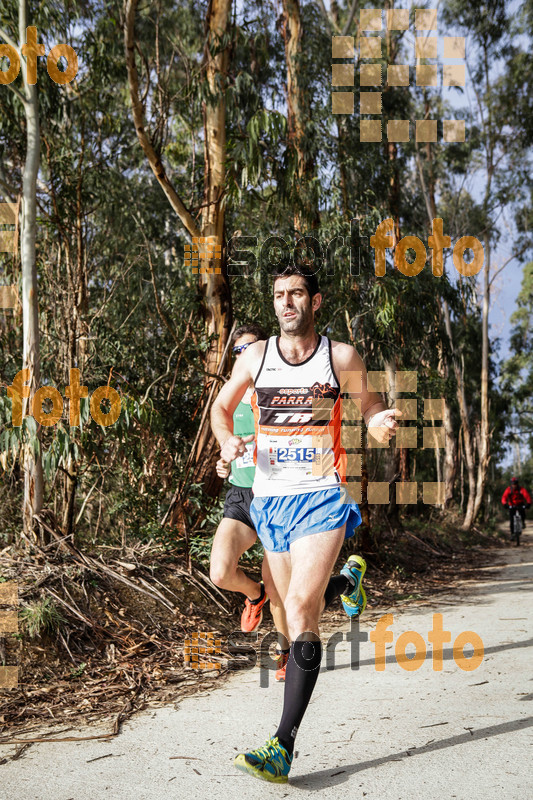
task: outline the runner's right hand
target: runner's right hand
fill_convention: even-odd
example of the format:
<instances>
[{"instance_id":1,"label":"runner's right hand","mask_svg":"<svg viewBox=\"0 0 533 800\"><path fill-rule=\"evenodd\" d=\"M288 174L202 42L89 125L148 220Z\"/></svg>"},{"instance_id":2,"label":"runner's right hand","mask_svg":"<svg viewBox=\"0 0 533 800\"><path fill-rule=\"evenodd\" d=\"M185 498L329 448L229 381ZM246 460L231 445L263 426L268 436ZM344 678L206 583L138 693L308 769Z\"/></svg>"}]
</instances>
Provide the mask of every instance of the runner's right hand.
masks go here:
<instances>
[{"instance_id":1,"label":"runner's right hand","mask_svg":"<svg viewBox=\"0 0 533 800\"><path fill-rule=\"evenodd\" d=\"M246 452L246 443L250 442L254 440L254 433L245 437L231 436L226 440L221 448L221 457L222 461L228 464Z\"/></svg>"},{"instance_id":2,"label":"runner's right hand","mask_svg":"<svg viewBox=\"0 0 533 800\"><path fill-rule=\"evenodd\" d=\"M367 425L369 432L378 443L388 445L390 438L395 435L398 424L396 417L400 417L404 414L397 408L391 408L376 413L369 418Z\"/></svg>"}]
</instances>

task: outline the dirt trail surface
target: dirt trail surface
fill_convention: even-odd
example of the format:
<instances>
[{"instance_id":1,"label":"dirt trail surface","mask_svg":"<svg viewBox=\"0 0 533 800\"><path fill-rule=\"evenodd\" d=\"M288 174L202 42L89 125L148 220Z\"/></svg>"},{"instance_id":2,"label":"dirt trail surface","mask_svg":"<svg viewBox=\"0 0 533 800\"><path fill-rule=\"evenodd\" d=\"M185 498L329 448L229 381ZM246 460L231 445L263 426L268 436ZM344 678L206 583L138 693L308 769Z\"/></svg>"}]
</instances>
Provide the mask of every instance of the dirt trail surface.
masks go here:
<instances>
[{"instance_id":1,"label":"dirt trail surface","mask_svg":"<svg viewBox=\"0 0 533 800\"><path fill-rule=\"evenodd\" d=\"M350 667L352 643L346 641L349 624L322 632L324 643L332 633L344 634L335 649L335 669L326 671L325 659L310 706L300 728L289 784L274 786L236 771L231 762L238 752L262 745L268 735L274 733L281 712L283 685L274 682L272 672L267 672L269 687L261 689L259 667L235 673L213 691L185 698L177 705L142 712L124 724L122 733L116 739L35 744L11 759L21 745L0 746L0 797L12 800L132 800L214 797L218 799L287 797L362 798L373 800L430 800L441 799L523 800L533 796L531 761L533 733L533 636L533 534L526 529L522 547L497 550L495 562L481 571L482 580L461 583L453 591L409 606L373 609L361 622L360 632L372 633L383 613L393 614L393 643L387 644L385 670L375 671L374 642L361 642L358 671ZM475 631L484 643L484 660L475 670L463 672L454 659L452 644L462 631ZM426 643L427 656L416 671L407 671L395 660L397 638L405 631L416 631ZM434 671L428 635L436 612L443 615L443 629L451 631L451 642L444 645L443 671ZM68 736L94 736L101 732L93 726L64 734ZM466 645L465 658L474 651Z\"/></svg>"}]
</instances>

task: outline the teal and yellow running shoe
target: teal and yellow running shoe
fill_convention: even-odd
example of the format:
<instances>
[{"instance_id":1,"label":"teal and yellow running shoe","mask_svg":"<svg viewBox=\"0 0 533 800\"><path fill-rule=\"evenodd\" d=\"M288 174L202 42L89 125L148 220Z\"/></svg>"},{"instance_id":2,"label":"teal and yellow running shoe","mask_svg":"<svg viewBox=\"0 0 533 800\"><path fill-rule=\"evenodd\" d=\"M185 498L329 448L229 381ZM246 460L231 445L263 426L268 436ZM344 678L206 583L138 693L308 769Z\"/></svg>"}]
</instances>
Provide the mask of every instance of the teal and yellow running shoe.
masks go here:
<instances>
[{"instance_id":1,"label":"teal and yellow running shoe","mask_svg":"<svg viewBox=\"0 0 533 800\"><path fill-rule=\"evenodd\" d=\"M234 761L234 765L240 770L248 773L260 779L277 783L287 783L293 757L279 742L278 737L268 739L265 746L237 756Z\"/></svg>"},{"instance_id":2,"label":"teal and yellow running shoe","mask_svg":"<svg viewBox=\"0 0 533 800\"><path fill-rule=\"evenodd\" d=\"M355 581L354 589L350 595L341 595L341 599L344 609L348 616L358 616L362 614L366 607L367 601L366 594L362 584L364 575L366 571L366 562L361 556L351 555L341 571L342 575Z\"/></svg>"}]
</instances>

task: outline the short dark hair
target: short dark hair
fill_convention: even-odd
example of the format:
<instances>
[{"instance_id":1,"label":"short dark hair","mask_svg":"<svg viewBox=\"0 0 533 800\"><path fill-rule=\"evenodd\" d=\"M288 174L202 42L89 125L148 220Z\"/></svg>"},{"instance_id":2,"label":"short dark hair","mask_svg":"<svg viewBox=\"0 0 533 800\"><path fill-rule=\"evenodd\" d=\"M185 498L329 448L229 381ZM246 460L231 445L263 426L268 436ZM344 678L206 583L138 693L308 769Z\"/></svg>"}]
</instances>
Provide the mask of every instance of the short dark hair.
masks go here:
<instances>
[{"instance_id":1,"label":"short dark hair","mask_svg":"<svg viewBox=\"0 0 533 800\"><path fill-rule=\"evenodd\" d=\"M313 273L310 268L304 265L298 267L292 264L286 266L282 266L278 272L274 274L273 282L280 278L288 277L295 275L302 277L304 280L310 299L320 291L316 274Z\"/></svg>"},{"instance_id":2,"label":"short dark hair","mask_svg":"<svg viewBox=\"0 0 533 800\"><path fill-rule=\"evenodd\" d=\"M233 341L235 341L242 336L247 334L254 335L257 341L267 340L269 337L265 330L259 325L254 323L250 323L239 326L235 331L233 335Z\"/></svg>"}]
</instances>

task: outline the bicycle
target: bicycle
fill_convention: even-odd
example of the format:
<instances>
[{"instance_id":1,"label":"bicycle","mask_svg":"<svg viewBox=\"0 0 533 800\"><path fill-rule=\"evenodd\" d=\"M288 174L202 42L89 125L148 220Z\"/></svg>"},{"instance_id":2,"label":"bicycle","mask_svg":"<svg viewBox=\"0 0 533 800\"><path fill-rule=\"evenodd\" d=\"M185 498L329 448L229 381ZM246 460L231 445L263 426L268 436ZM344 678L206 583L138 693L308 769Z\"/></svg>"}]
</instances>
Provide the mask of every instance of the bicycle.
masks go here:
<instances>
[{"instance_id":1,"label":"bicycle","mask_svg":"<svg viewBox=\"0 0 533 800\"><path fill-rule=\"evenodd\" d=\"M508 506L512 510L511 523L511 540L516 539L516 546L520 546L520 537L522 530L523 526L522 519L520 512L521 506Z\"/></svg>"}]
</instances>

